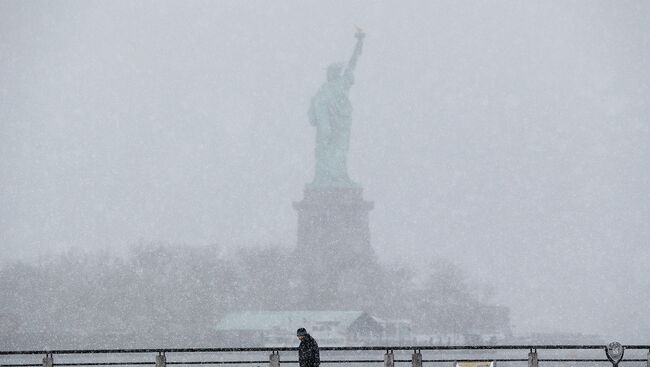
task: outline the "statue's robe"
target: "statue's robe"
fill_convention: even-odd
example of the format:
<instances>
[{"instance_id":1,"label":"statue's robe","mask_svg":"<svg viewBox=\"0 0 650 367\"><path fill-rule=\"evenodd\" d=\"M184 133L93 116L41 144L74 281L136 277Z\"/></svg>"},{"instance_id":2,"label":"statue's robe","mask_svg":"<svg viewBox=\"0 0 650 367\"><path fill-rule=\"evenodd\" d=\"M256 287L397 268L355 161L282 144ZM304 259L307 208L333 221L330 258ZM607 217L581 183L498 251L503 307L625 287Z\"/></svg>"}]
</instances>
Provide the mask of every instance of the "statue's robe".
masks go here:
<instances>
[{"instance_id":1,"label":"statue's robe","mask_svg":"<svg viewBox=\"0 0 650 367\"><path fill-rule=\"evenodd\" d=\"M311 124L317 127L315 152L316 160L315 178L312 185L322 187L344 187L355 186L348 176L347 167L347 154L349 147L352 107L349 97L349 90L353 83L352 75L346 72L338 79L324 83L312 99L309 111L309 117Z\"/></svg>"}]
</instances>

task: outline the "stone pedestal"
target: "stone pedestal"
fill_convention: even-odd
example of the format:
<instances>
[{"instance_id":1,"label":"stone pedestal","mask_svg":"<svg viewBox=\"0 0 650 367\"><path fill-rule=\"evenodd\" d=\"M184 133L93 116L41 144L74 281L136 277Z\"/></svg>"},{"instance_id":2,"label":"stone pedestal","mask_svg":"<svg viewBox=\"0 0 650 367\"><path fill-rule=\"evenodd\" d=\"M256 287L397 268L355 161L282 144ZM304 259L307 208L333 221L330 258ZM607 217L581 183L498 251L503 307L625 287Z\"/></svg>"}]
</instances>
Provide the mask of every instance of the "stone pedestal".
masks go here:
<instances>
[{"instance_id":1,"label":"stone pedestal","mask_svg":"<svg viewBox=\"0 0 650 367\"><path fill-rule=\"evenodd\" d=\"M292 204L298 213L297 253L308 257L323 256L322 260L332 260L336 257L343 259L349 259L351 263L373 254L370 242L370 237L368 213L373 207L373 203L362 199L362 188L337 188L335 189L306 189L303 200Z\"/></svg>"},{"instance_id":2,"label":"stone pedestal","mask_svg":"<svg viewBox=\"0 0 650 367\"><path fill-rule=\"evenodd\" d=\"M298 214L298 227L296 251L297 265L310 293L309 299L314 299L314 307L334 306L343 273L357 270L362 271L374 263L374 253L370 243L369 212L373 207L373 203L363 199L361 188L308 188L304 191L304 199L293 204ZM320 298L320 302L313 298Z\"/></svg>"}]
</instances>

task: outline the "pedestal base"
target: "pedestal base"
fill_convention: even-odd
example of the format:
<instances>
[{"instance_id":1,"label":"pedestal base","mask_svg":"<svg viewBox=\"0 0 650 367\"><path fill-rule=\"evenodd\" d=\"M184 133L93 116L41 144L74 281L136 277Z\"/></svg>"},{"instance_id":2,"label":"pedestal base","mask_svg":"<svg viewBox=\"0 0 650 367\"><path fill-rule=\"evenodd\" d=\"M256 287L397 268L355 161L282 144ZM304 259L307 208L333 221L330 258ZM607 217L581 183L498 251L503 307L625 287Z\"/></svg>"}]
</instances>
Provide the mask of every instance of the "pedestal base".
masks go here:
<instances>
[{"instance_id":1,"label":"pedestal base","mask_svg":"<svg viewBox=\"0 0 650 367\"><path fill-rule=\"evenodd\" d=\"M370 237L368 213L373 207L373 203L362 199L362 188L346 188L344 189L306 189L304 199L293 204L298 213L298 223L297 252L310 256L317 256L323 261L330 261L336 258L341 260L346 259L353 263L355 259L372 255L372 249L370 245Z\"/></svg>"},{"instance_id":2,"label":"pedestal base","mask_svg":"<svg viewBox=\"0 0 650 367\"><path fill-rule=\"evenodd\" d=\"M320 298L321 302L314 300L315 307L335 303L338 291L343 286L340 282L346 282L341 276L370 268L375 262L374 252L370 244L369 213L374 203L363 200L361 188L322 188L316 189L307 187L305 191L303 200L292 204L298 213L298 233L295 254L298 268L311 296L309 299Z\"/></svg>"}]
</instances>

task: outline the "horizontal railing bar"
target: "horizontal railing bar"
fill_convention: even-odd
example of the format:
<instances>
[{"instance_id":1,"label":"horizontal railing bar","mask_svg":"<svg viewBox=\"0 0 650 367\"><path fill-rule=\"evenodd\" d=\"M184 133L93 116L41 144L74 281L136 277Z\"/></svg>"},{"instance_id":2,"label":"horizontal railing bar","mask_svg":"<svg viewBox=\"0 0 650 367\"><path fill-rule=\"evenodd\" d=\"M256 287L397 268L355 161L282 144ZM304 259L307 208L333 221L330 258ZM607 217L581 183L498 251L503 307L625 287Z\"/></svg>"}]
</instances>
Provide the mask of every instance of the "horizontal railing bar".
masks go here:
<instances>
[{"instance_id":1,"label":"horizontal railing bar","mask_svg":"<svg viewBox=\"0 0 650 367\"><path fill-rule=\"evenodd\" d=\"M181 365L186 364L190 365L211 364L256 364L254 363L261 364L268 364L269 362L268 360L258 361L250 361L246 360L248 361L199 361L177 362L166 362L166 364L175 365Z\"/></svg>"},{"instance_id":2,"label":"horizontal railing bar","mask_svg":"<svg viewBox=\"0 0 650 367\"><path fill-rule=\"evenodd\" d=\"M168 362L165 364L182 365L186 364L191 365L218 364L250 364L257 363L262 364L267 364L270 362L265 360L266 361L203 361L199 362L195 361L189 362ZM333 363L331 364L346 363L382 363L385 361L382 359L378 359L374 360L321 360L320 363L322 364ZM291 360L287 361L283 360L282 359L281 364L297 364L300 363L296 360ZM404 362L411 362L411 360L404 360ZM394 362L403 362L397 360Z\"/></svg>"},{"instance_id":3,"label":"horizontal railing bar","mask_svg":"<svg viewBox=\"0 0 650 367\"><path fill-rule=\"evenodd\" d=\"M457 360L450 359L448 360L424 360L421 362L437 362L444 363L463 362L471 362L473 361ZM527 359L509 359L505 360L489 360L492 361L498 362L502 363L517 362L527 362ZM477 360L477 362L486 362L486 360Z\"/></svg>"},{"instance_id":4,"label":"horizontal railing bar","mask_svg":"<svg viewBox=\"0 0 650 367\"><path fill-rule=\"evenodd\" d=\"M155 362L80 362L78 363L54 363L53 366L93 366L114 365L155 365ZM0 367L18 367L43 366L43 364L0 364Z\"/></svg>"},{"instance_id":5,"label":"horizontal railing bar","mask_svg":"<svg viewBox=\"0 0 650 367\"><path fill-rule=\"evenodd\" d=\"M473 360L463 359L437 359L433 360L422 360L423 363L441 363L464 362L482 362L486 361L505 362L527 362L529 359L492 359L488 360L484 359L477 359ZM539 362L596 362L609 363L609 361L605 359L540 359ZM350 363L382 363L385 361L377 359L378 360L340 360L320 361L324 364L329 363L333 364ZM214 362L184 363L170 363L173 364L222 364L222 362L218 362ZM620 361L622 362L646 362L646 359L632 359L630 360ZM394 360L395 363L411 363L411 360ZM297 364L297 361L283 361L280 363L288 363ZM264 363L268 363L268 361L261 361Z\"/></svg>"},{"instance_id":6,"label":"horizontal railing bar","mask_svg":"<svg viewBox=\"0 0 650 367\"><path fill-rule=\"evenodd\" d=\"M432 360L422 360L423 364L424 362L432 363L439 362L437 363L445 362L443 363L452 362L486 362L490 361L501 362L527 362L529 359L469 359L471 360L464 359L436 359ZM603 362L612 363L605 359L538 359L539 362ZM646 362L646 359L629 359L620 361L619 363L628 362ZM410 360L397 360L394 362L413 362Z\"/></svg>"},{"instance_id":7,"label":"horizontal railing bar","mask_svg":"<svg viewBox=\"0 0 650 367\"><path fill-rule=\"evenodd\" d=\"M353 363L384 363L383 359L379 359L375 360L335 360L321 361L321 364L332 364ZM281 361L281 363L288 364L298 364L298 361ZM411 362L410 359L409 362Z\"/></svg>"},{"instance_id":8,"label":"horizontal railing bar","mask_svg":"<svg viewBox=\"0 0 650 367\"><path fill-rule=\"evenodd\" d=\"M0 351L0 355L35 354L103 354L126 353L185 353L208 352L250 352L297 351L297 347L222 347L220 348L153 348L131 349L91 349L77 350L73 349L65 350L33 350L11 351ZM422 346L415 345L411 346L379 346L321 347L320 351L350 351L403 350L513 350L536 349L554 350L571 349L603 349L607 347L603 345L495 345L491 346L485 345L432 346ZM650 349L650 345L626 345L624 349Z\"/></svg>"},{"instance_id":9,"label":"horizontal railing bar","mask_svg":"<svg viewBox=\"0 0 650 367\"><path fill-rule=\"evenodd\" d=\"M53 363L53 366L92 366L115 365L155 365L155 362L79 362L77 363Z\"/></svg>"},{"instance_id":10,"label":"horizontal railing bar","mask_svg":"<svg viewBox=\"0 0 650 367\"><path fill-rule=\"evenodd\" d=\"M491 359L426 359L421 362L426 363L475 362L491 361L502 362L525 362L529 360L522 358L497 358ZM166 362L166 364L175 365L229 364L265 364L269 362L265 360L254 361L250 360L245 361L197 361L175 362ZM154 362L91 362L85 363L55 363L54 366L95 366L118 365L154 365ZM610 362L606 359L593 359L577 358L573 359L551 358L537 360L540 362ZM381 363L385 361L380 359L370 360L349 359L347 360L322 360L321 363L331 363L335 364L342 363ZM0 364L0 367L37 367L42 366L42 364ZM646 362L646 359L625 359L620 362ZM409 359L398 359L393 362L408 363L413 362ZM287 361L282 361L282 363L290 363L297 364L298 360L291 360Z\"/></svg>"},{"instance_id":11,"label":"horizontal railing bar","mask_svg":"<svg viewBox=\"0 0 650 367\"><path fill-rule=\"evenodd\" d=\"M605 359L538 359L538 361L545 362L606 362L611 363L609 360ZM624 359L619 362L619 363L628 362L645 362L648 360L644 359Z\"/></svg>"},{"instance_id":12,"label":"horizontal railing bar","mask_svg":"<svg viewBox=\"0 0 650 367\"><path fill-rule=\"evenodd\" d=\"M502 362L525 362L529 360L527 359L435 359L431 360L422 360L423 363L428 362L428 363L443 362L485 362L489 361ZM411 360L401 360L398 362L411 362Z\"/></svg>"}]
</instances>

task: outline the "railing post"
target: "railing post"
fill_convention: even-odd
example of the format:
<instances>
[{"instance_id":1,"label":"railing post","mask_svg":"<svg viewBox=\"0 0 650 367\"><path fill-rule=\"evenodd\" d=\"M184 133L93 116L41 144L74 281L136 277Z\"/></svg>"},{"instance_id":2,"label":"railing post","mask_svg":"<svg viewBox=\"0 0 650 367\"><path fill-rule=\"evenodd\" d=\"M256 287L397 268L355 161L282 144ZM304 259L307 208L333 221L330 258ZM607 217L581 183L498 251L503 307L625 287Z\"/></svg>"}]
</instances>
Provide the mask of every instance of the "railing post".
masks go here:
<instances>
[{"instance_id":1,"label":"railing post","mask_svg":"<svg viewBox=\"0 0 650 367\"><path fill-rule=\"evenodd\" d=\"M418 350L416 350L412 355L412 367L422 367L422 355L420 351Z\"/></svg>"},{"instance_id":2,"label":"railing post","mask_svg":"<svg viewBox=\"0 0 650 367\"><path fill-rule=\"evenodd\" d=\"M51 354L46 354L46 355L43 359L43 367L53 367L53 355Z\"/></svg>"},{"instance_id":3,"label":"railing post","mask_svg":"<svg viewBox=\"0 0 650 367\"><path fill-rule=\"evenodd\" d=\"M280 357L279 352L275 352L275 350L269 357L269 367L280 367Z\"/></svg>"},{"instance_id":4,"label":"railing post","mask_svg":"<svg viewBox=\"0 0 650 367\"><path fill-rule=\"evenodd\" d=\"M650 350L647 355L647 367L650 367Z\"/></svg>"},{"instance_id":5,"label":"railing post","mask_svg":"<svg viewBox=\"0 0 650 367\"><path fill-rule=\"evenodd\" d=\"M392 350L387 350L387 351L384 357L384 367L394 367L394 355Z\"/></svg>"},{"instance_id":6,"label":"railing post","mask_svg":"<svg viewBox=\"0 0 650 367\"><path fill-rule=\"evenodd\" d=\"M159 352L159 353L156 357L156 367L165 367L166 365L166 355L163 353L165 352Z\"/></svg>"},{"instance_id":7,"label":"railing post","mask_svg":"<svg viewBox=\"0 0 650 367\"><path fill-rule=\"evenodd\" d=\"M528 355L528 367L538 367L538 356L536 348L535 350L533 350L531 349Z\"/></svg>"}]
</instances>

